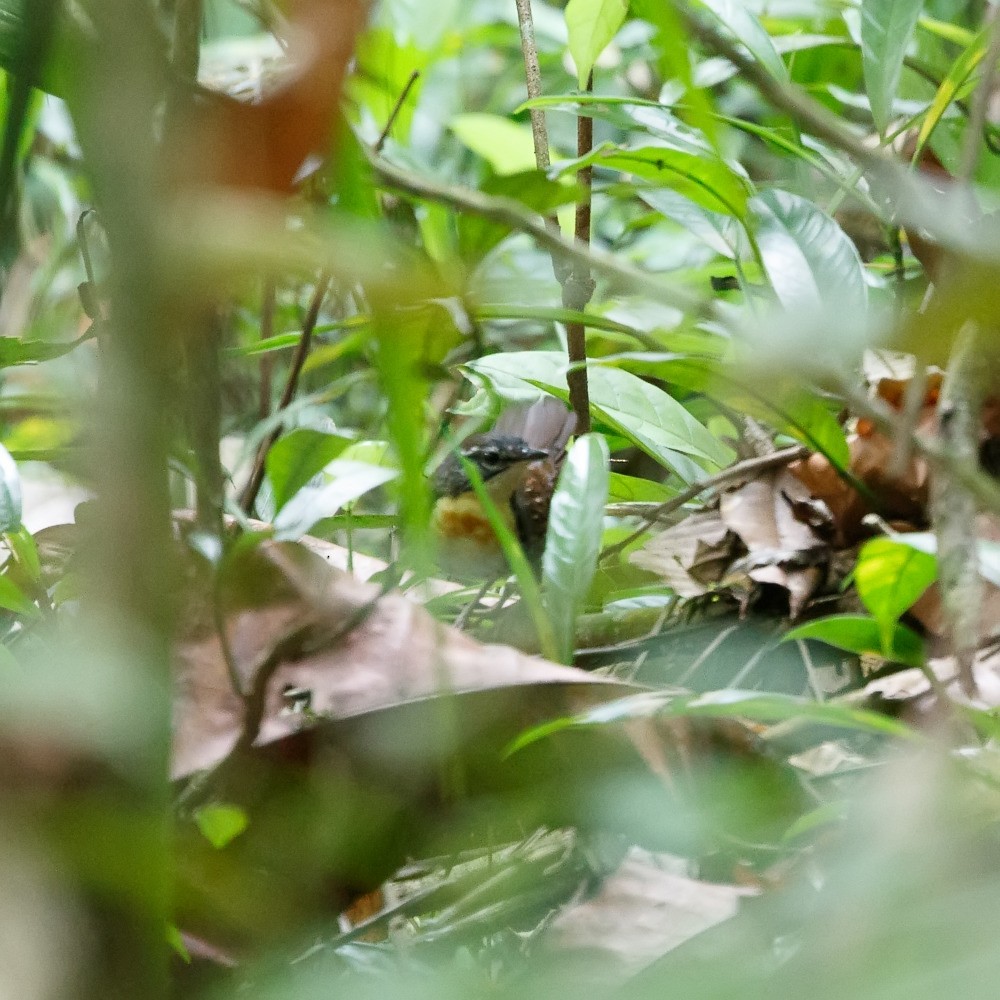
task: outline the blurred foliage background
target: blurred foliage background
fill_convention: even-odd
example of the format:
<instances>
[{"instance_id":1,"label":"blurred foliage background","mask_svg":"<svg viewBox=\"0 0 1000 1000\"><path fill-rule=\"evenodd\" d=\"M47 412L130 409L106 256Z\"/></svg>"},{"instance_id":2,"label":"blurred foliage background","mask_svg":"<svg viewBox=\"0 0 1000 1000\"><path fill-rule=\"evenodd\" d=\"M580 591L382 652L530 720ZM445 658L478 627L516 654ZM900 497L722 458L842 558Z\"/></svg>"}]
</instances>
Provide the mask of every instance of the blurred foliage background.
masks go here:
<instances>
[{"instance_id":1,"label":"blurred foliage background","mask_svg":"<svg viewBox=\"0 0 1000 1000\"><path fill-rule=\"evenodd\" d=\"M997 8L983 0L568 0L437 0L0 0L0 872L0 993L28 1000L71 997L547 996L575 989L597 996L993 996L998 969L997 514L1000 139ZM433 472L466 437L520 406L554 396L577 414L538 567L507 539L514 584L444 579L433 530Z\"/></svg>"}]
</instances>

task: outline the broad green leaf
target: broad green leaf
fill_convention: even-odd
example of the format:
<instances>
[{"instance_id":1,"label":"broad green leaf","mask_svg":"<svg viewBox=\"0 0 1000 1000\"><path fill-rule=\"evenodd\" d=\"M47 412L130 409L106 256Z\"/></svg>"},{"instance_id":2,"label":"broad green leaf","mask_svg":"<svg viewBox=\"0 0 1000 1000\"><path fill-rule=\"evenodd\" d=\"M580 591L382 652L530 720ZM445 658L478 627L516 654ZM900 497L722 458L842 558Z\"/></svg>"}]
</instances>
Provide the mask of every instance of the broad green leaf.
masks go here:
<instances>
[{"instance_id":1,"label":"broad green leaf","mask_svg":"<svg viewBox=\"0 0 1000 1000\"><path fill-rule=\"evenodd\" d=\"M904 724L878 713L789 695L729 689L689 695L674 695L664 692L646 692L605 703L578 715L560 719L535 727L522 734L508 747L507 754L512 753L553 733L570 728L619 723L637 719L689 717L716 718L741 718L768 724L792 720L858 731L875 733L905 738L915 738L915 732Z\"/></svg>"},{"instance_id":2,"label":"broad green leaf","mask_svg":"<svg viewBox=\"0 0 1000 1000\"><path fill-rule=\"evenodd\" d=\"M34 603L9 576L0 575L0 607L24 616L33 617L39 614L38 608Z\"/></svg>"},{"instance_id":3,"label":"broad green leaf","mask_svg":"<svg viewBox=\"0 0 1000 1000\"><path fill-rule=\"evenodd\" d=\"M833 308L846 317L861 317L867 303L867 289L863 265L856 248L837 223L808 200L800 196L776 189L762 193L750 201L751 209L759 220L756 235L764 267L770 282L779 300L786 309L816 311Z\"/></svg>"},{"instance_id":4,"label":"broad green leaf","mask_svg":"<svg viewBox=\"0 0 1000 1000\"><path fill-rule=\"evenodd\" d=\"M16 530L21 525L22 509L22 493L20 477L16 463L7 448L0 444L0 534Z\"/></svg>"},{"instance_id":5,"label":"broad green leaf","mask_svg":"<svg viewBox=\"0 0 1000 1000\"><path fill-rule=\"evenodd\" d=\"M608 494L608 446L600 434L588 434L577 439L567 455L551 504L542 565L543 598L551 621L561 662L572 663L576 618L593 580L601 544L605 505Z\"/></svg>"},{"instance_id":6,"label":"broad green leaf","mask_svg":"<svg viewBox=\"0 0 1000 1000\"><path fill-rule=\"evenodd\" d=\"M730 451L670 395L627 371L593 365L588 370L591 405L595 415L612 429L638 446L657 461L676 472L687 482L703 476L703 470L684 456L691 456L719 468L729 463ZM497 354L469 363L468 369L486 378L498 394L511 401L527 401L538 395L528 386L538 386L564 399L568 398L565 357L560 351L534 351Z\"/></svg>"},{"instance_id":7,"label":"broad green leaf","mask_svg":"<svg viewBox=\"0 0 1000 1000\"><path fill-rule=\"evenodd\" d=\"M677 191L667 188L633 187L634 193L645 203L671 221L683 227L719 254L731 259L736 257L740 239L738 224L732 216L712 211Z\"/></svg>"},{"instance_id":8,"label":"broad green leaf","mask_svg":"<svg viewBox=\"0 0 1000 1000\"><path fill-rule=\"evenodd\" d=\"M846 469L850 461L849 447L844 430L826 402L813 393L807 393L800 396L790 404L780 408L788 419L784 429L815 451L819 451L839 468Z\"/></svg>"},{"instance_id":9,"label":"broad green leaf","mask_svg":"<svg viewBox=\"0 0 1000 1000\"><path fill-rule=\"evenodd\" d=\"M569 0L564 11L568 32L568 46L577 69L578 83L581 89L585 89L591 72L598 58L622 26L628 10L628 0Z\"/></svg>"},{"instance_id":10,"label":"broad green leaf","mask_svg":"<svg viewBox=\"0 0 1000 1000\"><path fill-rule=\"evenodd\" d=\"M747 213L748 182L719 157L678 150L664 145L626 148L607 143L597 148L588 155L559 165L562 172L576 171L585 166L613 169L677 191L709 210L741 218Z\"/></svg>"},{"instance_id":11,"label":"broad green leaf","mask_svg":"<svg viewBox=\"0 0 1000 1000\"><path fill-rule=\"evenodd\" d=\"M898 86L905 53L923 6L923 0L861 0L861 43L864 78L874 120L880 132L884 134L892 117L892 107Z\"/></svg>"},{"instance_id":12,"label":"broad green leaf","mask_svg":"<svg viewBox=\"0 0 1000 1000\"><path fill-rule=\"evenodd\" d=\"M16 530L8 532L5 537L18 564L31 580L37 582L41 577L41 564L36 541L22 523Z\"/></svg>"},{"instance_id":13,"label":"broad green leaf","mask_svg":"<svg viewBox=\"0 0 1000 1000\"><path fill-rule=\"evenodd\" d=\"M905 626L897 623L893 628L887 646L883 641L883 633L879 622L867 616L843 614L831 616L809 622L791 630L783 637L787 641L801 639L815 639L852 653L881 655L911 667L922 667L925 660L923 640L914 632Z\"/></svg>"},{"instance_id":14,"label":"broad green leaf","mask_svg":"<svg viewBox=\"0 0 1000 1000\"><path fill-rule=\"evenodd\" d=\"M301 489L284 505L274 521L275 537L279 539L296 539L307 533L319 520L333 516L346 504L393 479L398 475L397 471L364 463L341 460L335 460L326 467L325 474L331 476L331 482L321 486L308 486Z\"/></svg>"},{"instance_id":15,"label":"broad green leaf","mask_svg":"<svg viewBox=\"0 0 1000 1000\"><path fill-rule=\"evenodd\" d=\"M661 503L667 501L677 493L662 484L650 480L619 473L611 473L609 479L609 487L608 496L609 502L644 502Z\"/></svg>"},{"instance_id":16,"label":"broad green leaf","mask_svg":"<svg viewBox=\"0 0 1000 1000\"><path fill-rule=\"evenodd\" d=\"M894 627L902 614L907 611L935 579L937 569L936 558L913 547L889 538L882 537L866 541L859 554L854 574L858 593L865 606L879 623L883 651L890 651Z\"/></svg>"},{"instance_id":17,"label":"broad green leaf","mask_svg":"<svg viewBox=\"0 0 1000 1000\"><path fill-rule=\"evenodd\" d=\"M788 81L788 72L768 33L742 0L702 0L703 5L708 8L725 31L746 47L755 60L763 66L772 76L781 81Z\"/></svg>"},{"instance_id":18,"label":"broad green leaf","mask_svg":"<svg viewBox=\"0 0 1000 1000\"><path fill-rule=\"evenodd\" d=\"M201 833L215 848L220 849L224 847L247 829L249 818L243 809L235 805L222 803L214 803L198 809L194 814L195 821Z\"/></svg>"},{"instance_id":19,"label":"broad green leaf","mask_svg":"<svg viewBox=\"0 0 1000 1000\"><path fill-rule=\"evenodd\" d=\"M86 340L91 339L91 335L87 334L77 339L67 342L52 342L36 340L22 340L16 337L0 337L0 368L45 361L61 357L69 353Z\"/></svg>"},{"instance_id":20,"label":"broad green leaf","mask_svg":"<svg viewBox=\"0 0 1000 1000\"><path fill-rule=\"evenodd\" d=\"M309 429L296 429L280 438L270 449L266 458L266 471L271 485L275 511L280 510L296 493L325 468L346 449L351 442L348 438Z\"/></svg>"},{"instance_id":21,"label":"broad green leaf","mask_svg":"<svg viewBox=\"0 0 1000 1000\"><path fill-rule=\"evenodd\" d=\"M536 164L531 130L528 126L516 123L503 116L477 112L460 114L451 119L450 128L463 144L486 161L497 175L509 175L536 170Z\"/></svg>"}]
</instances>

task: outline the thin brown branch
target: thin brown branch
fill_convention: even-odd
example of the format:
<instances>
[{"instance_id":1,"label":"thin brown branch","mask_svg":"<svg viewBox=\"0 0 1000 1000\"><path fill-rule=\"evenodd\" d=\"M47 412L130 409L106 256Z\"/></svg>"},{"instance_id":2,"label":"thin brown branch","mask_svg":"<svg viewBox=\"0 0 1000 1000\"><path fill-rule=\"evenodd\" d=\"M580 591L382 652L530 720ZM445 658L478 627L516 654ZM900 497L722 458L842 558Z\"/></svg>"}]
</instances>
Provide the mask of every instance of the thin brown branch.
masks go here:
<instances>
[{"instance_id":1,"label":"thin brown branch","mask_svg":"<svg viewBox=\"0 0 1000 1000\"><path fill-rule=\"evenodd\" d=\"M419 70L413 70L391 110L384 127L374 146L375 153L381 153L383 148L409 94L411 90L419 78L420 74Z\"/></svg>"},{"instance_id":2,"label":"thin brown branch","mask_svg":"<svg viewBox=\"0 0 1000 1000\"><path fill-rule=\"evenodd\" d=\"M513 199L486 195L470 189L418 177L402 170L371 152L369 158L376 176L385 188L415 197L443 204L494 221L531 236L540 246L571 261L580 261L622 289L642 294L653 300L687 312L702 312L708 303L708 299L695 295L684 289L671 287L647 272L623 262L611 254L581 245L549 230L541 218Z\"/></svg>"},{"instance_id":3,"label":"thin brown branch","mask_svg":"<svg viewBox=\"0 0 1000 1000\"><path fill-rule=\"evenodd\" d=\"M259 396L258 419L263 420L270 416L273 385L273 375L274 359L271 352L266 352L260 356L259 367ZM261 309L260 341L267 341L273 336L276 299L276 291L275 282L270 278L265 281Z\"/></svg>"},{"instance_id":4,"label":"thin brown branch","mask_svg":"<svg viewBox=\"0 0 1000 1000\"><path fill-rule=\"evenodd\" d=\"M279 406L279 410L284 410L294 399L302 369L310 349L312 337L323 301L329 289L332 279L329 274L322 274L318 281L303 324L302 332L293 357ZM249 516L252 512L258 494L263 481L266 456L282 431L279 425L268 434L259 447L252 467L250 476L240 500L241 509Z\"/></svg>"},{"instance_id":5,"label":"thin brown branch","mask_svg":"<svg viewBox=\"0 0 1000 1000\"><path fill-rule=\"evenodd\" d=\"M691 485L669 500L641 513L645 523L628 537L604 550L602 560L609 559L626 548L644 533L653 522L665 519L688 503L694 500L706 491L735 480L754 477L770 470L784 466L809 456L811 450L801 445L796 445L767 455L750 458L736 463L705 479Z\"/></svg>"},{"instance_id":6,"label":"thin brown branch","mask_svg":"<svg viewBox=\"0 0 1000 1000\"><path fill-rule=\"evenodd\" d=\"M531 0L515 0L520 34L522 52L525 68L527 93L530 101L541 96L541 75L534 33ZM550 164L548 135L543 110L539 108L531 108L529 112L536 165L540 171L547 170Z\"/></svg>"},{"instance_id":7,"label":"thin brown branch","mask_svg":"<svg viewBox=\"0 0 1000 1000\"><path fill-rule=\"evenodd\" d=\"M570 404L576 416L576 434L589 433L591 427L585 325L579 322L571 322L566 325L567 335L567 352L570 365L567 375ZM592 298L595 284L589 267L584 259L577 259L562 283L562 298L564 307L579 312L584 311ZM592 192L592 167L587 166L578 171L577 180L582 190L576 205L574 235L577 243L589 248L591 239ZM581 114L577 121L577 157L581 158L589 155L593 147L593 118ZM593 74L591 71L587 86L588 94L593 91Z\"/></svg>"}]
</instances>

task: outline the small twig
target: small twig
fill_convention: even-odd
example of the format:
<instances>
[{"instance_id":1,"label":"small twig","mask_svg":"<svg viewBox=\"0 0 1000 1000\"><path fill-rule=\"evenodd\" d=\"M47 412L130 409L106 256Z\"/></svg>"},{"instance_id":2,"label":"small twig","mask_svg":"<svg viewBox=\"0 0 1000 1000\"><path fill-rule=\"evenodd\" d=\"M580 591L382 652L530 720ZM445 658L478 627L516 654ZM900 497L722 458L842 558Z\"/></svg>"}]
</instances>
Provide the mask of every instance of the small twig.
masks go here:
<instances>
[{"instance_id":1,"label":"small twig","mask_svg":"<svg viewBox=\"0 0 1000 1000\"><path fill-rule=\"evenodd\" d=\"M744 477L748 478L808 457L811 451L803 445L797 445L763 456L754 457L737 463L697 483L691 485L669 500L642 514L645 523L625 539L605 549L602 555L602 561L619 553L643 534L653 522L664 519L707 490Z\"/></svg>"},{"instance_id":2,"label":"small twig","mask_svg":"<svg viewBox=\"0 0 1000 1000\"><path fill-rule=\"evenodd\" d=\"M419 70L413 70L392 108L381 133L373 148L376 153L381 153L383 148L409 94L421 74Z\"/></svg>"},{"instance_id":3,"label":"small twig","mask_svg":"<svg viewBox=\"0 0 1000 1000\"><path fill-rule=\"evenodd\" d=\"M303 326L279 405L279 410L284 410L292 401L295 395L300 375L311 345L312 335L316 325L321 307L332 280L330 274L322 274L317 282ZM263 480L267 453L280 435L282 429L280 423L261 443L256 454L250 476L240 501L240 507L246 515L251 514Z\"/></svg>"}]
</instances>

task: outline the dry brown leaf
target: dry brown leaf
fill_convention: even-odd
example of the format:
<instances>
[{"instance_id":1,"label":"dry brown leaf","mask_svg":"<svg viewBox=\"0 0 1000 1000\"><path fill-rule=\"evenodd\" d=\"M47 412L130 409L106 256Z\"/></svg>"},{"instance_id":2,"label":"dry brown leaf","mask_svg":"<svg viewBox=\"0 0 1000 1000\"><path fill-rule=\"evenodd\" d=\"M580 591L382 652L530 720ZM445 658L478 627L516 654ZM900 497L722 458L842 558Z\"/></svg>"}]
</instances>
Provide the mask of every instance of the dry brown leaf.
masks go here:
<instances>
[{"instance_id":1,"label":"dry brown leaf","mask_svg":"<svg viewBox=\"0 0 1000 1000\"><path fill-rule=\"evenodd\" d=\"M542 939L543 951L573 958L574 965L582 964L590 977L602 986L617 986L686 941L737 914L740 898L757 894L753 891L735 886L703 882L685 875L678 859L632 847L617 872L607 878L596 895L565 909L555 918Z\"/></svg>"},{"instance_id":2,"label":"dry brown leaf","mask_svg":"<svg viewBox=\"0 0 1000 1000\"><path fill-rule=\"evenodd\" d=\"M813 526L802 518L802 510L810 510L811 496L800 481L785 468L765 474L735 489L724 492L720 499L720 516L728 528L739 537L748 553L730 567L730 574L744 573L756 583L776 585L788 591L791 617L796 617L823 581L828 545Z\"/></svg>"},{"instance_id":3,"label":"dry brown leaf","mask_svg":"<svg viewBox=\"0 0 1000 1000\"><path fill-rule=\"evenodd\" d=\"M286 655L267 683L264 713L257 744L272 743L303 728L304 714L292 710L294 702L307 700L310 716L325 720L341 720L448 693L457 694L531 685L583 686L615 696L624 688L604 678L525 655L507 647L486 646L441 623L398 593L381 594L380 589L332 568L300 545L264 543L265 548L285 562L269 568L275 578L266 587L259 576L269 571L265 560L255 569L257 586L265 596L228 613L226 629L231 654L244 692L250 690L261 667L276 648L287 647ZM214 766L232 750L243 729L245 703L233 690L219 635L202 625L197 634L181 641L177 647L174 773L177 777ZM279 579L284 570L290 580Z\"/></svg>"},{"instance_id":4,"label":"dry brown leaf","mask_svg":"<svg viewBox=\"0 0 1000 1000\"><path fill-rule=\"evenodd\" d=\"M632 564L659 575L670 588L682 598L698 597L708 592L723 575L736 554L735 541L716 511L691 515L676 525L654 536L640 549L630 554L629 560Z\"/></svg>"}]
</instances>

